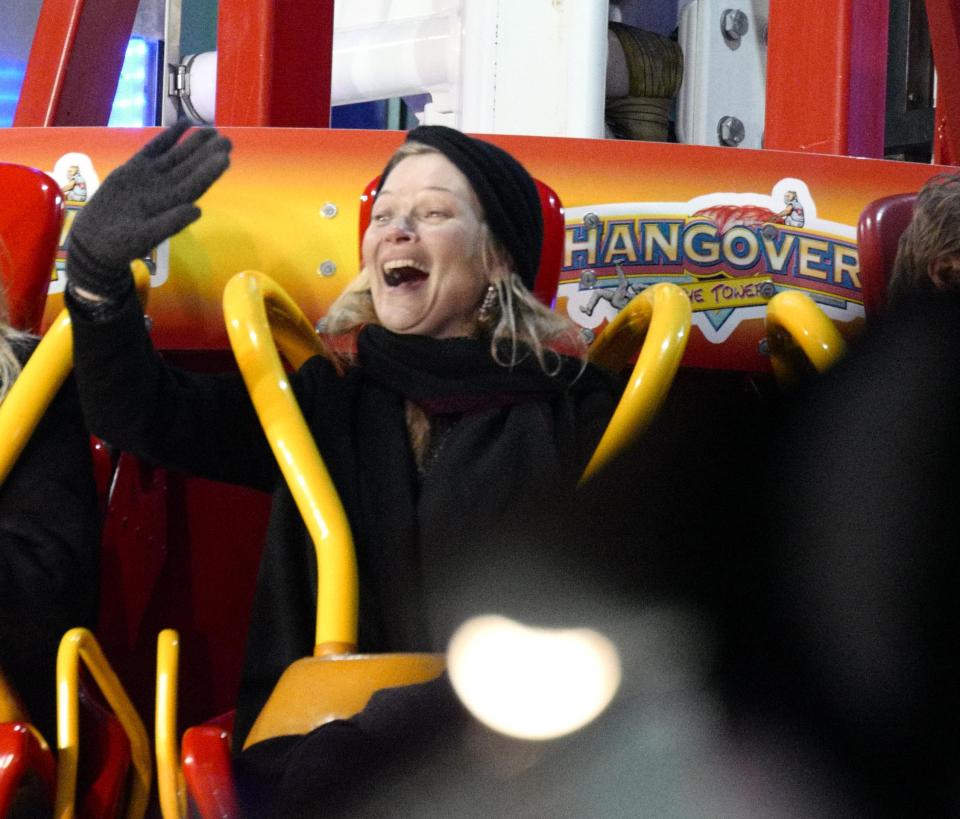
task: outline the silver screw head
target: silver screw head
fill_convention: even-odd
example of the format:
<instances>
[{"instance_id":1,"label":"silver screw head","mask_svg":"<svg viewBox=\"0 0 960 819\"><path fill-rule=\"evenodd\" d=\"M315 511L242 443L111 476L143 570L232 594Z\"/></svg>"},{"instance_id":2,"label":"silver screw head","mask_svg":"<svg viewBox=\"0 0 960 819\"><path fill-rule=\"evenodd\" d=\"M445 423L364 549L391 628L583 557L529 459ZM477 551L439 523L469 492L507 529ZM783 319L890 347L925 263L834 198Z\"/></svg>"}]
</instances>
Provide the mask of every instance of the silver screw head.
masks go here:
<instances>
[{"instance_id":1,"label":"silver screw head","mask_svg":"<svg viewBox=\"0 0 960 819\"><path fill-rule=\"evenodd\" d=\"M591 212L584 214L583 221L584 225L588 228L597 228L600 224L600 219L597 214Z\"/></svg>"},{"instance_id":2,"label":"silver screw head","mask_svg":"<svg viewBox=\"0 0 960 819\"><path fill-rule=\"evenodd\" d=\"M334 218L338 212L337 206L331 202L327 202L322 207L319 214L324 218Z\"/></svg>"},{"instance_id":3,"label":"silver screw head","mask_svg":"<svg viewBox=\"0 0 960 819\"><path fill-rule=\"evenodd\" d=\"M733 116L722 116L718 123L717 130L719 140L722 145L735 147L739 145L743 140L745 136L745 128L742 121Z\"/></svg>"},{"instance_id":4,"label":"silver screw head","mask_svg":"<svg viewBox=\"0 0 960 819\"><path fill-rule=\"evenodd\" d=\"M331 260L325 260L318 266L318 273L324 277L328 277L334 275L337 269L335 263Z\"/></svg>"},{"instance_id":5,"label":"silver screw head","mask_svg":"<svg viewBox=\"0 0 960 819\"><path fill-rule=\"evenodd\" d=\"M722 12L721 19L721 31L725 41L731 48L735 48L739 47L740 41L749 32L749 19L745 13L739 9L727 9Z\"/></svg>"}]
</instances>

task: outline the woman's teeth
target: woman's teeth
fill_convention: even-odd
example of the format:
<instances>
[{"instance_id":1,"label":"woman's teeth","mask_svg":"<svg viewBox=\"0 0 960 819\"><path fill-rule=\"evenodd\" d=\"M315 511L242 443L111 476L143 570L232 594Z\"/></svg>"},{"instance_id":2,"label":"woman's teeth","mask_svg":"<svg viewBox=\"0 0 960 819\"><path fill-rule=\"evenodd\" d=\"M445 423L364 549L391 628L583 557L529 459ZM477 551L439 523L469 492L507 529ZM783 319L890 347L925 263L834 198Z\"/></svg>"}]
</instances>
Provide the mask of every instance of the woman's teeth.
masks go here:
<instances>
[{"instance_id":1,"label":"woman's teeth","mask_svg":"<svg viewBox=\"0 0 960 819\"><path fill-rule=\"evenodd\" d=\"M415 262L408 260L396 260L384 264L384 280L387 285L391 287L395 287L408 282L426 279L429 275L428 271Z\"/></svg>"}]
</instances>

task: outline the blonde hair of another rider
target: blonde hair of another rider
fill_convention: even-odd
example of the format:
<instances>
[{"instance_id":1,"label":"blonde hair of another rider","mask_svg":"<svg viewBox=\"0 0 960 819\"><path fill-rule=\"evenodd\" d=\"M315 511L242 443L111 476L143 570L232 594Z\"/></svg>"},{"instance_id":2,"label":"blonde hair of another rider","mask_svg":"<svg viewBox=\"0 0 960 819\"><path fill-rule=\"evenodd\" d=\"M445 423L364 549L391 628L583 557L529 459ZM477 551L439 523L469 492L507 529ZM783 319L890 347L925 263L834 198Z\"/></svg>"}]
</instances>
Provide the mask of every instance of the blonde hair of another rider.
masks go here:
<instances>
[{"instance_id":1,"label":"blonde hair of another rider","mask_svg":"<svg viewBox=\"0 0 960 819\"><path fill-rule=\"evenodd\" d=\"M22 369L20 360L15 351L15 345L25 342L32 338L31 334L18 330L10 325L6 297L2 286L0 286L0 402L4 398Z\"/></svg>"}]
</instances>

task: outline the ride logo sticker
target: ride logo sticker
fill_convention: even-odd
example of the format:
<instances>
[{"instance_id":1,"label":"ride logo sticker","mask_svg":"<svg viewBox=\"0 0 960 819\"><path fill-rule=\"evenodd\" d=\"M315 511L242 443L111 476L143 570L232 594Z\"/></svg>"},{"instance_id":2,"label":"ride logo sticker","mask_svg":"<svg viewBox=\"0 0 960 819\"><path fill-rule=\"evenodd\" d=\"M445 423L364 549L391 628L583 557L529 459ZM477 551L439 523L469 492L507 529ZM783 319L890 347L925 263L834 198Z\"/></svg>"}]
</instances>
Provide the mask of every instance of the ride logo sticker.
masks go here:
<instances>
[{"instance_id":1,"label":"ride logo sticker","mask_svg":"<svg viewBox=\"0 0 960 819\"><path fill-rule=\"evenodd\" d=\"M819 218L815 199L802 179L782 178L769 193L709 193L684 202L640 202L600 203L566 209L566 240L556 308L565 311L591 341L637 293L658 282L673 282L687 293L693 309L693 323L709 344L723 344L745 320L763 320L766 303L779 291L798 288L814 299L832 320L843 323L863 319L863 305L855 227Z\"/></svg>"},{"instance_id":2,"label":"ride logo sticker","mask_svg":"<svg viewBox=\"0 0 960 819\"><path fill-rule=\"evenodd\" d=\"M57 183L63 196L64 208L64 217L48 293L53 294L64 292L66 280L67 238L75 218L99 187L100 179L92 161L88 155L78 152L70 152L62 155L55 163L53 170L47 172ZM144 260L150 273L151 287L158 287L166 281L169 273L169 241L165 241Z\"/></svg>"}]
</instances>

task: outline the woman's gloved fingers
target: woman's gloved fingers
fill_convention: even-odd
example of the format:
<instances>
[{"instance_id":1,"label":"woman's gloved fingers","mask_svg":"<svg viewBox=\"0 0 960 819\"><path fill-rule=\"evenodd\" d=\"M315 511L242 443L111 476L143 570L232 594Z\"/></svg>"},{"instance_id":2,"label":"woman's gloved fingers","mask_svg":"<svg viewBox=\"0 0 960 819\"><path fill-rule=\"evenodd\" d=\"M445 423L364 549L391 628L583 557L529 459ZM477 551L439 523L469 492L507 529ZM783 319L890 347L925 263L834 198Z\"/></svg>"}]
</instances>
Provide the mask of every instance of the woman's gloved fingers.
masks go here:
<instances>
[{"instance_id":1,"label":"woman's gloved fingers","mask_svg":"<svg viewBox=\"0 0 960 819\"><path fill-rule=\"evenodd\" d=\"M188 160L192 156L208 149L211 143L219 141L224 142L229 146L229 140L223 137L213 128L204 128L196 130L185 139L173 146L165 153L155 158L154 167L161 173L167 173Z\"/></svg>"},{"instance_id":2,"label":"woman's gloved fingers","mask_svg":"<svg viewBox=\"0 0 960 819\"><path fill-rule=\"evenodd\" d=\"M229 166L229 156L224 153L215 153L205 157L183 177L169 180L168 184L155 190L150 198L143 205L148 216L158 215L184 204L192 203L201 197Z\"/></svg>"},{"instance_id":3,"label":"woman's gloved fingers","mask_svg":"<svg viewBox=\"0 0 960 819\"><path fill-rule=\"evenodd\" d=\"M190 202L171 208L148 219L145 223L145 233L160 238L148 247L142 250L139 256L144 256L161 241L178 233L200 217L201 213L200 208Z\"/></svg>"},{"instance_id":4,"label":"woman's gloved fingers","mask_svg":"<svg viewBox=\"0 0 960 819\"><path fill-rule=\"evenodd\" d=\"M206 142L190 153L183 156L181 160L158 174L161 187L171 187L193 175L199 167L207 164L215 157L223 157L228 165L232 146L229 140L219 136Z\"/></svg>"},{"instance_id":5,"label":"woman's gloved fingers","mask_svg":"<svg viewBox=\"0 0 960 819\"><path fill-rule=\"evenodd\" d=\"M191 123L185 119L180 119L149 142L135 155L134 159L141 158L153 158L161 156L175 146L181 137L190 127Z\"/></svg>"}]
</instances>

